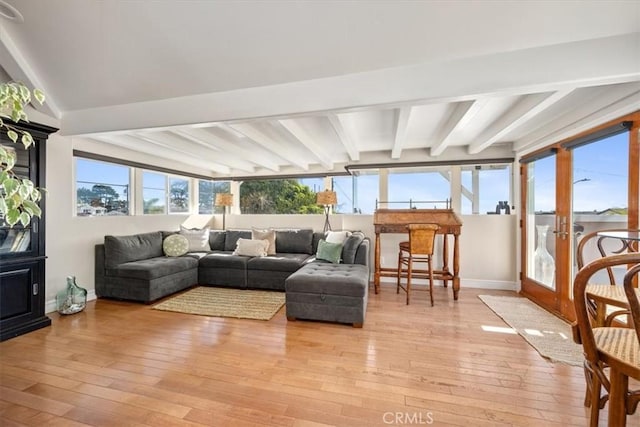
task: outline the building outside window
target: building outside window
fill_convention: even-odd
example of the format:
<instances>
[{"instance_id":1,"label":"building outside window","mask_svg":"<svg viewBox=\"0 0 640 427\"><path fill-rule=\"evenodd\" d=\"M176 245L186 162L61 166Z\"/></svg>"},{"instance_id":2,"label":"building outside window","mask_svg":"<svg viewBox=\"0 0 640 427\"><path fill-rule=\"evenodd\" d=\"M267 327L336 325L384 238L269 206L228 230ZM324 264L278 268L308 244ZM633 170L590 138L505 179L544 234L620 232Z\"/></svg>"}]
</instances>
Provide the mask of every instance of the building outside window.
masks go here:
<instances>
[{"instance_id":1,"label":"building outside window","mask_svg":"<svg viewBox=\"0 0 640 427\"><path fill-rule=\"evenodd\" d=\"M76 216L129 215L130 193L130 167L87 159L77 157L76 162Z\"/></svg>"}]
</instances>

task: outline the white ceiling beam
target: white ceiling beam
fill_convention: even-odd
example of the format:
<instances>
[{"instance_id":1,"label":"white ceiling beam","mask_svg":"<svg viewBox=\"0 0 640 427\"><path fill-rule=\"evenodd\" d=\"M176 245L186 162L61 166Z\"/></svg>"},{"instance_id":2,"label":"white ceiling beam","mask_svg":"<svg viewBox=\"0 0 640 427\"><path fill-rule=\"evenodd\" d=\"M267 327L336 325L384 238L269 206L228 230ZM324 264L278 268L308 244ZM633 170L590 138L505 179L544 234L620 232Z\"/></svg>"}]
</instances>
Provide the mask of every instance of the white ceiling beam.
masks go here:
<instances>
[{"instance_id":1,"label":"white ceiling beam","mask_svg":"<svg viewBox=\"0 0 640 427\"><path fill-rule=\"evenodd\" d=\"M623 35L457 59L424 63L310 80L212 93L66 112L62 118L62 130L65 135L82 135L131 129L139 130L204 123L239 121L261 118L284 118L291 115L341 111L369 106L437 103L466 101L480 97L507 96L633 81L640 78L637 56L637 44L640 33L631 33ZM552 67L538 66L549 63Z\"/></svg>"},{"instance_id":2,"label":"white ceiling beam","mask_svg":"<svg viewBox=\"0 0 640 427\"><path fill-rule=\"evenodd\" d=\"M499 119L492 124L481 133L474 142L469 145L468 150L469 154L476 154L483 150L506 135L553 105L574 91L571 89L548 93L527 95Z\"/></svg>"},{"instance_id":3,"label":"white ceiling beam","mask_svg":"<svg viewBox=\"0 0 640 427\"><path fill-rule=\"evenodd\" d=\"M244 136L256 144L281 157L286 161L300 168L305 171L309 170L309 163L298 155L290 151L280 142L275 140L265 133L263 130L252 124L246 123L237 123L235 124L227 124L230 128Z\"/></svg>"},{"instance_id":4,"label":"white ceiling beam","mask_svg":"<svg viewBox=\"0 0 640 427\"><path fill-rule=\"evenodd\" d=\"M103 134L101 135L94 135L90 138L104 143L111 144L146 154L150 154L173 161L178 161L186 165L192 165L202 169L226 174L230 173L229 168L221 165L214 169L214 164L176 152L175 150L169 149L150 142L145 138L129 135L115 135Z\"/></svg>"},{"instance_id":5,"label":"white ceiling beam","mask_svg":"<svg viewBox=\"0 0 640 427\"><path fill-rule=\"evenodd\" d=\"M344 147L351 161L359 161L360 157L360 153L355 144L353 140L344 127L342 123L342 119L337 115L331 114L327 116L329 121L340 141Z\"/></svg>"},{"instance_id":6,"label":"white ceiling beam","mask_svg":"<svg viewBox=\"0 0 640 427\"><path fill-rule=\"evenodd\" d=\"M640 90L636 92L625 96L623 98L611 103L574 122L568 126L562 126L560 125L568 122L559 120L551 124L548 128L557 130L550 132L543 137L532 142L524 141L527 145L517 150L525 154L543 146L566 139L602 124L638 110L640 107Z\"/></svg>"},{"instance_id":7,"label":"white ceiling beam","mask_svg":"<svg viewBox=\"0 0 640 427\"><path fill-rule=\"evenodd\" d=\"M190 134L180 129L177 129L162 133L155 133L151 135L160 134L172 139L186 141L196 145L196 149L192 152L197 153L206 150L206 152L210 152L214 155L206 155L206 159L214 159L218 163L226 165L232 168L251 173L255 173L255 167L253 163L241 158L234 152L222 152L216 147L204 140Z\"/></svg>"},{"instance_id":8,"label":"white ceiling beam","mask_svg":"<svg viewBox=\"0 0 640 427\"><path fill-rule=\"evenodd\" d=\"M253 150L248 150L241 147L235 142L223 138L215 133L215 129L230 134L222 129L222 126L214 126L216 127L200 128L186 127L180 128L170 131L186 138L190 138L196 141L200 141L211 149L223 154L223 155L245 160L261 167L277 172L280 170L280 166L272 154L258 147L259 151Z\"/></svg>"},{"instance_id":9,"label":"white ceiling beam","mask_svg":"<svg viewBox=\"0 0 640 427\"><path fill-rule=\"evenodd\" d=\"M454 110L448 119L438 132L435 138L436 143L430 147L430 156L440 156L444 151L452 142L452 136L456 130L464 128L473 118L486 104L487 100L480 99L473 101L460 103L455 106Z\"/></svg>"},{"instance_id":10,"label":"white ceiling beam","mask_svg":"<svg viewBox=\"0 0 640 427\"><path fill-rule=\"evenodd\" d=\"M46 98L45 103L41 105L39 102L35 101L31 103L34 109L40 112L54 117L60 119L61 115L61 111L45 85L39 80L36 74L15 44L4 27L0 24L0 63L3 69L8 73L12 80L22 82L32 89L40 89L44 93Z\"/></svg>"},{"instance_id":11,"label":"white ceiling beam","mask_svg":"<svg viewBox=\"0 0 640 427\"><path fill-rule=\"evenodd\" d=\"M406 142L407 136L407 130L412 108L411 106L407 106L399 108L395 112L395 134L393 147L391 151L391 159L399 159L401 156L402 150Z\"/></svg>"},{"instance_id":12,"label":"white ceiling beam","mask_svg":"<svg viewBox=\"0 0 640 427\"><path fill-rule=\"evenodd\" d=\"M634 109L640 108L640 103L637 98L640 90L640 83L631 83L623 85L619 85L594 90L589 102L583 102L581 105L567 111L533 132L528 134L514 144L514 151L518 152L529 147L552 143L564 139L588 129L578 130L575 124L585 117L594 126L616 118L600 113L605 109L627 99L622 105L628 105L620 109L625 111L629 108Z\"/></svg>"},{"instance_id":13,"label":"white ceiling beam","mask_svg":"<svg viewBox=\"0 0 640 427\"><path fill-rule=\"evenodd\" d=\"M205 160L209 165L209 169L213 170L222 174L230 174L231 170L231 167L225 164L219 162L219 157L214 157L208 154L203 153L199 147L195 150L187 148L191 144L183 139L170 135L157 132L151 133L145 133L139 132L137 133L130 133L135 138L148 142L148 143L164 149L178 153L196 160Z\"/></svg>"},{"instance_id":14,"label":"white ceiling beam","mask_svg":"<svg viewBox=\"0 0 640 427\"><path fill-rule=\"evenodd\" d=\"M322 166L329 170L333 170L334 166L334 162L324 148L323 148L317 143L315 138L310 135L299 123L296 119L289 119L287 120L279 120L278 122L294 137L311 152Z\"/></svg>"}]
</instances>

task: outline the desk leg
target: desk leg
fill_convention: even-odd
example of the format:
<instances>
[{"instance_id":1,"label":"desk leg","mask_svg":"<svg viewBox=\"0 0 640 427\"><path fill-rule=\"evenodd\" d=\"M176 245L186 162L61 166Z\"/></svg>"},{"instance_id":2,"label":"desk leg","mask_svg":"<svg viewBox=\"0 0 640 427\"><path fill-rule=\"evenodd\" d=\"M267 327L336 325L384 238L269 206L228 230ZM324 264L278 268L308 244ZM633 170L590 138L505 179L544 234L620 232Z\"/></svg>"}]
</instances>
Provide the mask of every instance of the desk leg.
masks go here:
<instances>
[{"instance_id":1,"label":"desk leg","mask_svg":"<svg viewBox=\"0 0 640 427\"><path fill-rule=\"evenodd\" d=\"M380 282L380 235L377 231L375 234L374 263L374 286L375 294L379 294Z\"/></svg>"},{"instance_id":2,"label":"desk leg","mask_svg":"<svg viewBox=\"0 0 640 427\"><path fill-rule=\"evenodd\" d=\"M608 427L624 427L626 424L626 406L625 402L626 398L626 394L628 387L628 377L620 372L617 368L611 367L610 372L610 383L609 404ZM598 403L592 402L593 405Z\"/></svg>"},{"instance_id":3,"label":"desk leg","mask_svg":"<svg viewBox=\"0 0 640 427\"><path fill-rule=\"evenodd\" d=\"M456 234L454 234L454 251L453 258L454 256L453 263L453 290L454 300L458 300L458 295L460 287L459 270L459 236Z\"/></svg>"},{"instance_id":4,"label":"desk leg","mask_svg":"<svg viewBox=\"0 0 640 427\"><path fill-rule=\"evenodd\" d=\"M443 234L443 265L442 269L444 278L443 280L443 284L446 289L448 286L448 282L447 278L449 270L448 265L449 267L449 263L448 240L448 234L444 233L446 234Z\"/></svg>"}]
</instances>

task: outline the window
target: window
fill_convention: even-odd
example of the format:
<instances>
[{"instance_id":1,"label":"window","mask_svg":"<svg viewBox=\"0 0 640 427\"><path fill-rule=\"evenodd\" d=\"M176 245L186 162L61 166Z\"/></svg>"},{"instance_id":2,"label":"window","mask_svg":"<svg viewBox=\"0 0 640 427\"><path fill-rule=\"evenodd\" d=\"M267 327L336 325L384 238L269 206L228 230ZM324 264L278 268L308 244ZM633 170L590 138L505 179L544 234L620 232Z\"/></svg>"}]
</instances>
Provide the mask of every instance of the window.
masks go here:
<instances>
[{"instance_id":1,"label":"window","mask_svg":"<svg viewBox=\"0 0 640 427\"><path fill-rule=\"evenodd\" d=\"M198 207L198 214L204 214L223 213L223 207L218 206L214 206L215 198L217 193L230 193L230 182L226 181L211 181L199 180L198 183L199 194Z\"/></svg>"},{"instance_id":2,"label":"window","mask_svg":"<svg viewBox=\"0 0 640 427\"><path fill-rule=\"evenodd\" d=\"M76 216L129 215L130 177L130 167L86 159L77 157L76 162Z\"/></svg>"},{"instance_id":3,"label":"window","mask_svg":"<svg viewBox=\"0 0 640 427\"><path fill-rule=\"evenodd\" d=\"M332 177L332 189L336 194L338 203L334 208L334 213L347 214L358 213L355 207L355 203L353 195L353 190L354 180L352 176Z\"/></svg>"},{"instance_id":4,"label":"window","mask_svg":"<svg viewBox=\"0 0 640 427\"><path fill-rule=\"evenodd\" d=\"M353 173L353 204L354 202L353 212L360 214L372 214L375 212L376 204L376 200L379 199L379 175L377 170L361 170Z\"/></svg>"},{"instance_id":5,"label":"window","mask_svg":"<svg viewBox=\"0 0 640 427\"><path fill-rule=\"evenodd\" d=\"M394 169L390 170L388 181L388 207L397 209L416 208L420 209L433 208L447 208L447 201L451 198L450 169L446 168L437 169L431 168L409 168L405 169Z\"/></svg>"},{"instance_id":6,"label":"window","mask_svg":"<svg viewBox=\"0 0 640 427\"><path fill-rule=\"evenodd\" d=\"M318 214L323 212L323 208L316 204L316 192L307 185L301 183L295 179L277 179L273 180L266 180L244 181L240 187L240 206L242 214Z\"/></svg>"},{"instance_id":7,"label":"window","mask_svg":"<svg viewBox=\"0 0 640 427\"><path fill-rule=\"evenodd\" d=\"M189 180L183 178L171 177L169 180L169 213L189 213Z\"/></svg>"},{"instance_id":8,"label":"window","mask_svg":"<svg viewBox=\"0 0 640 427\"><path fill-rule=\"evenodd\" d=\"M143 214L166 214L166 205L167 195L166 182L167 178L166 175L154 172L144 171L143 174Z\"/></svg>"},{"instance_id":9,"label":"window","mask_svg":"<svg viewBox=\"0 0 640 427\"><path fill-rule=\"evenodd\" d=\"M497 208L501 202L506 202L510 207L512 203L510 199L511 166L506 164L501 165L483 165L467 166L463 167L461 179L462 183L461 196L462 194L461 214L483 214L496 213Z\"/></svg>"}]
</instances>

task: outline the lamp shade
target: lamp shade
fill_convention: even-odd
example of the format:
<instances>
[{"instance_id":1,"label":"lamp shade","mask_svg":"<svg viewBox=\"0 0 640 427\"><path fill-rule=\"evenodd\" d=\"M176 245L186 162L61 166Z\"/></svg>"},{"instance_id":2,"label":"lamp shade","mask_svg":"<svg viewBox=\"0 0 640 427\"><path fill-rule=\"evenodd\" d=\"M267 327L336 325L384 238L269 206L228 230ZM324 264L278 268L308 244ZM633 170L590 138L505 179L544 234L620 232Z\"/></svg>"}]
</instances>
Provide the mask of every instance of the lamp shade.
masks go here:
<instances>
[{"instance_id":1,"label":"lamp shade","mask_svg":"<svg viewBox=\"0 0 640 427\"><path fill-rule=\"evenodd\" d=\"M229 193L217 193L216 195L215 202L215 206L232 206L233 204L233 194Z\"/></svg>"},{"instance_id":2,"label":"lamp shade","mask_svg":"<svg viewBox=\"0 0 640 427\"><path fill-rule=\"evenodd\" d=\"M327 190L320 192L317 193L317 201L316 199L317 204L322 205L328 206L329 205L336 205L337 203L337 197L336 192Z\"/></svg>"}]
</instances>

